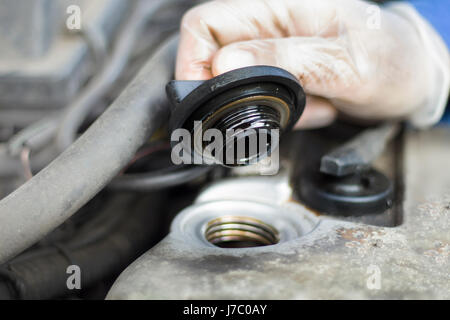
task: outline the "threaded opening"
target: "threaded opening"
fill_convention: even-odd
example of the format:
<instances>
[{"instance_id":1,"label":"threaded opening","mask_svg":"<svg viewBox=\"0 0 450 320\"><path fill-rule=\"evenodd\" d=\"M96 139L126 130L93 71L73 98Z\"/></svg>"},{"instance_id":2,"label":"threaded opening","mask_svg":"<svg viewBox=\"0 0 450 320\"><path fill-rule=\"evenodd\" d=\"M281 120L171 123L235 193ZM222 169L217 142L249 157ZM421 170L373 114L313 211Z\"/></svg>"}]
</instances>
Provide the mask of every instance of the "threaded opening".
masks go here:
<instances>
[{"instance_id":1,"label":"threaded opening","mask_svg":"<svg viewBox=\"0 0 450 320\"><path fill-rule=\"evenodd\" d=\"M280 129L280 121L281 117L279 112L272 107L261 105L250 105L238 108L237 110L227 115L218 121L215 125L215 127L225 133L227 129L239 130L239 129L243 130L251 128L258 129L262 128L267 129Z\"/></svg>"},{"instance_id":2,"label":"threaded opening","mask_svg":"<svg viewBox=\"0 0 450 320\"><path fill-rule=\"evenodd\" d=\"M208 223L205 232L205 237L207 241L216 246L223 248L240 248L257 247L277 244L279 241L279 232L272 226L252 217L232 216L224 216L213 220Z\"/></svg>"}]
</instances>

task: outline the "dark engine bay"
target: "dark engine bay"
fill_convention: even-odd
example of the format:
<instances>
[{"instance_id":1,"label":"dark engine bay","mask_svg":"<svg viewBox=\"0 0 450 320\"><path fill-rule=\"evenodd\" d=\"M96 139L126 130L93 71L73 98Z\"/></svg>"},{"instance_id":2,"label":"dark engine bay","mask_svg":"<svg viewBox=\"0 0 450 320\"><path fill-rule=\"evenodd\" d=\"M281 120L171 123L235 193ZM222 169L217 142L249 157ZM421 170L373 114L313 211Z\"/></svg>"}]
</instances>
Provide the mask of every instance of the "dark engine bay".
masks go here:
<instances>
[{"instance_id":1,"label":"dark engine bay","mask_svg":"<svg viewBox=\"0 0 450 320\"><path fill-rule=\"evenodd\" d=\"M421 132L397 121L360 126L342 118L327 128L298 131L289 130L304 110L304 94L300 86L281 70L254 67L205 82L173 81L178 27L183 14L198 1L123 1L117 0L33 1L34 10L21 10L27 1L1 1L0 10L12 17L0 20L0 30L7 27L17 31L7 39L0 38L0 213L0 299L399 299L450 299L450 218L450 126L442 124ZM232 154L238 165L173 164L171 132L181 127L195 134L194 121L199 121L204 128L226 129L253 126L258 130L279 129L282 133L279 145L267 134L268 156L279 150L277 174L264 174L259 164L248 165L255 155L250 153L241 158ZM62 30L68 16L66 9L72 3L89 12L83 19L83 32ZM27 34L24 23L33 24L34 35ZM195 139L192 152L205 145ZM224 147L225 156L232 151ZM249 137L235 135L237 140Z\"/></svg>"}]
</instances>

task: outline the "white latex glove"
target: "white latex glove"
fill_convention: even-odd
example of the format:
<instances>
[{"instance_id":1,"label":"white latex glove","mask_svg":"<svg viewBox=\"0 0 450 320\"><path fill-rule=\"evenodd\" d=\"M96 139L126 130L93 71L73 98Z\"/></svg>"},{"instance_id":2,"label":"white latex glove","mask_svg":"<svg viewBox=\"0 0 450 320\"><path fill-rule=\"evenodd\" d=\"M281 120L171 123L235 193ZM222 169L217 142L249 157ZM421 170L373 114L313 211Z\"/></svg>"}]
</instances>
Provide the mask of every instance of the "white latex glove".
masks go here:
<instances>
[{"instance_id":1,"label":"white latex glove","mask_svg":"<svg viewBox=\"0 0 450 320\"><path fill-rule=\"evenodd\" d=\"M287 69L299 79L307 95L307 106L299 127L314 127L326 125L333 121L338 110L345 115L364 121L411 117L415 113L416 125L421 126L429 125L438 120L443 109L448 91L448 52L438 35L423 21L424 27L418 28L417 21L423 19L411 12L412 8L405 4L399 5L395 8L376 6L372 3L359 0L215 0L189 10L182 22L176 77L181 80L204 80L237 68L253 65L272 65ZM440 51L440 66L430 52L438 47ZM423 36L432 38L437 45L425 46ZM447 84L442 85L442 66L446 67ZM402 6L407 6L406 11L402 11ZM428 118L424 120L424 114L429 114Z\"/></svg>"}]
</instances>

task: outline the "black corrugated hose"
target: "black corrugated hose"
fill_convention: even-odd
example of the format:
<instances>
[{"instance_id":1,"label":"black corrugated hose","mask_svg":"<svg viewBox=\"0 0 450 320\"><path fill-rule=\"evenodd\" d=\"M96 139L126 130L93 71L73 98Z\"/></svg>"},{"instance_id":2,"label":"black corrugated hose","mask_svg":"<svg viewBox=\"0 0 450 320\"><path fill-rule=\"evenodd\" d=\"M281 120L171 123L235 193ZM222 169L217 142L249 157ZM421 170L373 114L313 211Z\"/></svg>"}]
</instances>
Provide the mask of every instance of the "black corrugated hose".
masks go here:
<instances>
[{"instance_id":1,"label":"black corrugated hose","mask_svg":"<svg viewBox=\"0 0 450 320\"><path fill-rule=\"evenodd\" d=\"M162 237L163 209L167 196L163 193L140 195L122 194L115 196L103 210L111 210L111 215L115 216L119 215L123 217L117 221L112 229L99 240L91 234L99 232L95 225L81 236L85 239L95 239L95 241L80 241L80 236L73 240L42 249L33 250L0 267L0 300L19 299L43 299L62 298L78 294L78 290L69 290L66 283L70 274L66 273L68 265L79 265L81 272L81 289L87 289L98 282L118 276L119 273L139 256L159 241Z\"/></svg>"}]
</instances>

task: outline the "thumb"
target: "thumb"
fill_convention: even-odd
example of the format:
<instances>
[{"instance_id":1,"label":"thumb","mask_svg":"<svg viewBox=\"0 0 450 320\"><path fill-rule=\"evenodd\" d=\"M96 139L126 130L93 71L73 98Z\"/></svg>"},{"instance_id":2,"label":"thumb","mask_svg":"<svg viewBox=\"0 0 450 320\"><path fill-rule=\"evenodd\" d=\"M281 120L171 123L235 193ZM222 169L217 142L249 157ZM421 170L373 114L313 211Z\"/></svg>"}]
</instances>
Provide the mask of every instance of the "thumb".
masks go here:
<instances>
[{"instance_id":1,"label":"thumb","mask_svg":"<svg viewBox=\"0 0 450 320\"><path fill-rule=\"evenodd\" d=\"M212 71L214 76L242 67L254 65L270 65L279 67L288 71L298 78L304 89L305 93L330 99L337 98L345 98L352 95L360 82L358 73L351 56L339 40L314 37L292 37L286 38L259 40L255 40L233 43L222 48L213 56Z\"/></svg>"}]
</instances>

